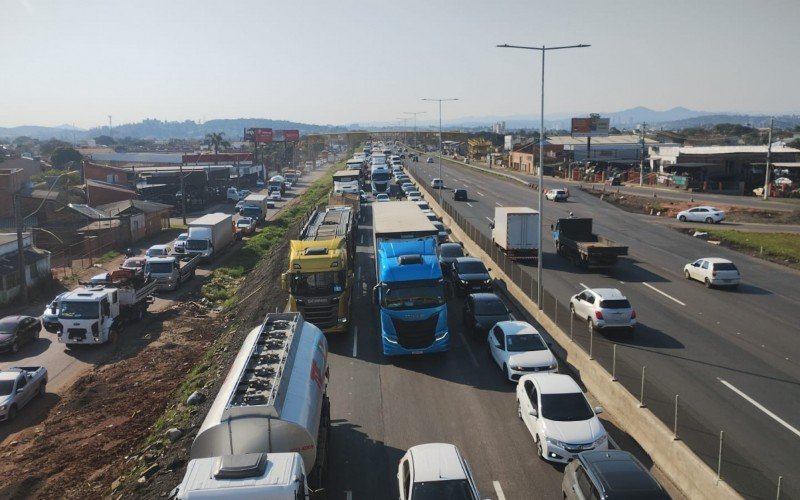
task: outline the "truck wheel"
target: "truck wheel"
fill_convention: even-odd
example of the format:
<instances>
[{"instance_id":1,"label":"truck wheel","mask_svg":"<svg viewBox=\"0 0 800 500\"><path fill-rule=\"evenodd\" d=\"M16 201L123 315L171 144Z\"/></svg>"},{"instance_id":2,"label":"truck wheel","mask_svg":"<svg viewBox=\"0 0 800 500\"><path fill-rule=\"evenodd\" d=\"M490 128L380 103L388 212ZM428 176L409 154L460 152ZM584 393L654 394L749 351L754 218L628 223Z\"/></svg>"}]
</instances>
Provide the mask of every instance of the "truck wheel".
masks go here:
<instances>
[{"instance_id":1,"label":"truck wheel","mask_svg":"<svg viewBox=\"0 0 800 500\"><path fill-rule=\"evenodd\" d=\"M38 395L40 396L44 396L46 392L46 383L42 382L44 383L40 384L38 391Z\"/></svg>"},{"instance_id":2,"label":"truck wheel","mask_svg":"<svg viewBox=\"0 0 800 500\"><path fill-rule=\"evenodd\" d=\"M119 339L119 330L117 327L113 327L109 333L109 339L112 344L114 346L118 345Z\"/></svg>"},{"instance_id":3,"label":"truck wheel","mask_svg":"<svg viewBox=\"0 0 800 500\"><path fill-rule=\"evenodd\" d=\"M16 405L11 405L11 406L8 411L7 415L7 419L9 422L14 420L16 417L17 409Z\"/></svg>"}]
</instances>

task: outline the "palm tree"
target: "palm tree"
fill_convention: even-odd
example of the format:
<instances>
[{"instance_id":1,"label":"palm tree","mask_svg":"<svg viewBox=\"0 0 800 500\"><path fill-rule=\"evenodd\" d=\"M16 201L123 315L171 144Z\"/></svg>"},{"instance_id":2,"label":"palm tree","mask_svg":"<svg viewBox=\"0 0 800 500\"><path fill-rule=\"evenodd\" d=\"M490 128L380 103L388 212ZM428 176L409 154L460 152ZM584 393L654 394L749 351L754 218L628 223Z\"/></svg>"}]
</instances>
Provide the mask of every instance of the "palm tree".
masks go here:
<instances>
[{"instance_id":1,"label":"palm tree","mask_svg":"<svg viewBox=\"0 0 800 500\"><path fill-rule=\"evenodd\" d=\"M225 132L219 133L210 133L206 134L205 139L206 144L210 147L213 148L215 156L219 154L219 149L226 149L231 147L230 143L225 137ZM219 162L215 157L215 165Z\"/></svg>"}]
</instances>

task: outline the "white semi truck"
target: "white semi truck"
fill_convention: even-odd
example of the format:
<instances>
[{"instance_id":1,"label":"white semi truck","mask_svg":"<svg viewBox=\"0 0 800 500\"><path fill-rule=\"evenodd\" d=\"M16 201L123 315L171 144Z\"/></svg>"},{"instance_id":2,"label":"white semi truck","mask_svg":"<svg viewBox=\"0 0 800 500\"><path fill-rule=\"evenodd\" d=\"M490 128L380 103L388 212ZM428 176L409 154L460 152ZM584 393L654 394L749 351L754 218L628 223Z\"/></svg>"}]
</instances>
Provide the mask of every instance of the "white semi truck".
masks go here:
<instances>
[{"instance_id":1,"label":"white semi truck","mask_svg":"<svg viewBox=\"0 0 800 500\"><path fill-rule=\"evenodd\" d=\"M323 495L330 415L327 393L327 340L320 329L304 320L300 313L276 313L267 315L263 323L248 334L192 445L187 473L172 495L185 500L197 498L212 499L251 498L268 499L307 499Z\"/></svg>"},{"instance_id":2,"label":"white semi truck","mask_svg":"<svg viewBox=\"0 0 800 500\"><path fill-rule=\"evenodd\" d=\"M221 213L208 214L188 223L188 238L185 245L185 253L189 255L201 255L201 259L205 261L213 260L217 255L225 250L234 240L234 232L232 215Z\"/></svg>"},{"instance_id":3,"label":"white semi truck","mask_svg":"<svg viewBox=\"0 0 800 500\"><path fill-rule=\"evenodd\" d=\"M540 227L539 212L527 207L495 207L495 217L491 224L492 232L492 241L504 251L508 257L514 260L537 259L539 255L539 235Z\"/></svg>"}]
</instances>

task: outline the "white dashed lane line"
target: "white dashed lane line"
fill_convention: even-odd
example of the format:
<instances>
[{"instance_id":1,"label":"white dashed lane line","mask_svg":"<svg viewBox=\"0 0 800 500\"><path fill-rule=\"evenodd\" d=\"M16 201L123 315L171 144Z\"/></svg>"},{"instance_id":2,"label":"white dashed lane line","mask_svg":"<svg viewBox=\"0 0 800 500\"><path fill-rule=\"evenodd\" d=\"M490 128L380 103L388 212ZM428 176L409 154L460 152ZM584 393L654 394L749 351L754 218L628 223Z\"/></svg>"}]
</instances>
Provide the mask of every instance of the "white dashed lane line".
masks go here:
<instances>
[{"instance_id":1,"label":"white dashed lane line","mask_svg":"<svg viewBox=\"0 0 800 500\"><path fill-rule=\"evenodd\" d=\"M655 287L647 283L643 283L645 286L664 296L677 303L683 306L687 305L683 302L658 289Z\"/></svg>"}]
</instances>

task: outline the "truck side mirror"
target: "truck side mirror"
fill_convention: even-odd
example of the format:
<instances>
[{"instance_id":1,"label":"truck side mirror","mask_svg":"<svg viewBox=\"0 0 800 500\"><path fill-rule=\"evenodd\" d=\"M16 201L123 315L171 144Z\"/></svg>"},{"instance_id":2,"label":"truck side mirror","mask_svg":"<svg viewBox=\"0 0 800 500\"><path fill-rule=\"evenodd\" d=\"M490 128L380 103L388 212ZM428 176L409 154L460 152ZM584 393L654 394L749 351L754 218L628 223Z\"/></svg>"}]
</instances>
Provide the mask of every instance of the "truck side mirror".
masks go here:
<instances>
[{"instance_id":1,"label":"truck side mirror","mask_svg":"<svg viewBox=\"0 0 800 500\"><path fill-rule=\"evenodd\" d=\"M373 288L373 303L377 304L379 300L379 290L380 284L376 284Z\"/></svg>"},{"instance_id":2,"label":"truck side mirror","mask_svg":"<svg viewBox=\"0 0 800 500\"><path fill-rule=\"evenodd\" d=\"M288 287L288 278L287 274L289 274L285 272L281 274L281 286L282 290L287 291Z\"/></svg>"},{"instance_id":3,"label":"truck side mirror","mask_svg":"<svg viewBox=\"0 0 800 500\"><path fill-rule=\"evenodd\" d=\"M550 226L550 230L552 231L554 230L554 226L552 223Z\"/></svg>"}]
</instances>

